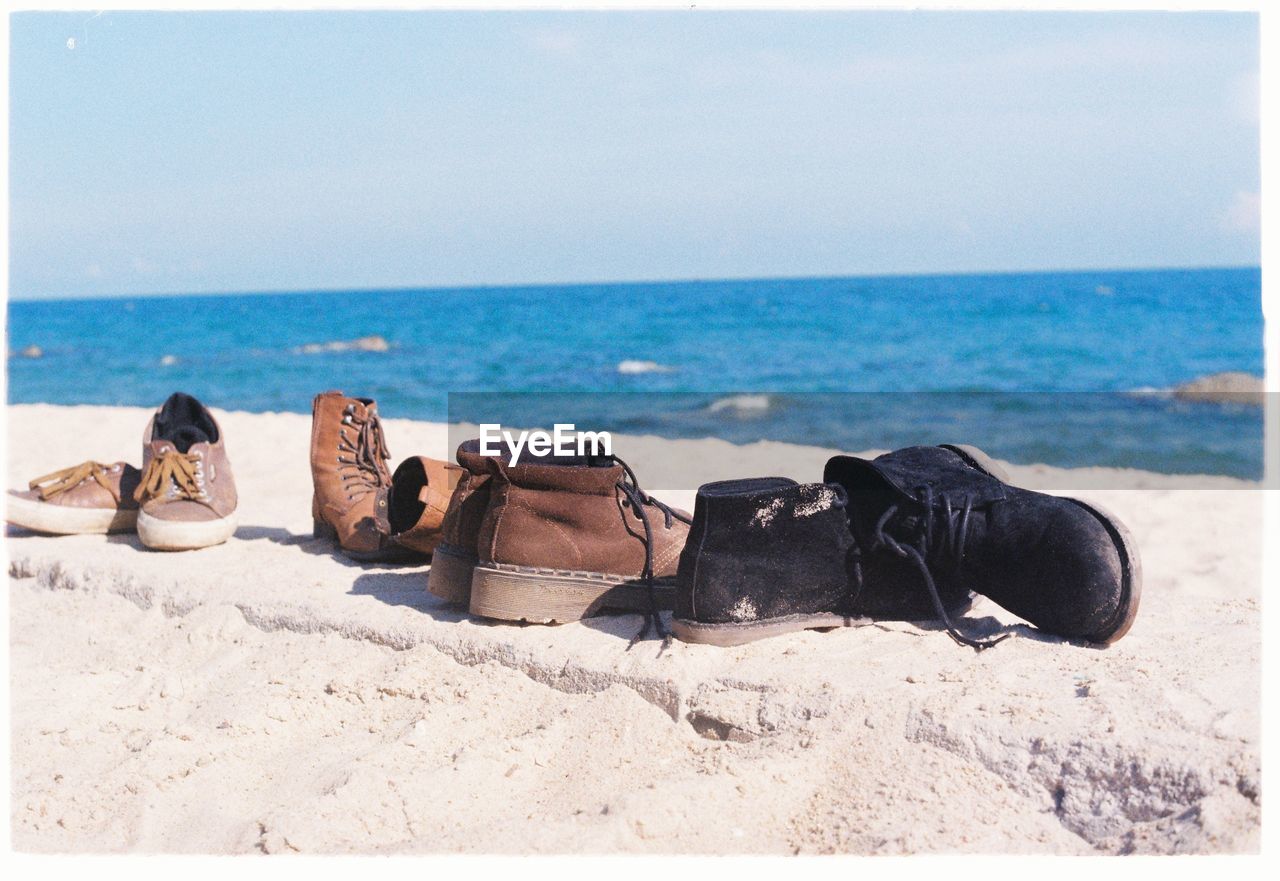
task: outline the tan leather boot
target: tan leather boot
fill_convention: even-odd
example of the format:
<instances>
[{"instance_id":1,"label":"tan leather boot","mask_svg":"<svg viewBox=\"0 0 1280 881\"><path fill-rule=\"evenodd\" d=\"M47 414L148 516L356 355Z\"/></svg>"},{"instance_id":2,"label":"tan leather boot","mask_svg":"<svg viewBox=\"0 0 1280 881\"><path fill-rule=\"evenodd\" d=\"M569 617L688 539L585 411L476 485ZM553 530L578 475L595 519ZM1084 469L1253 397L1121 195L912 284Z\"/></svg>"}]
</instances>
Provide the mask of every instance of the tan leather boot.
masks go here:
<instances>
[{"instance_id":1,"label":"tan leather boot","mask_svg":"<svg viewBox=\"0 0 1280 881\"><path fill-rule=\"evenodd\" d=\"M651 621L662 631L657 609L671 609L678 559L689 530L690 515L656 502L641 491L631 470L614 457L577 457L578 464L522 463L512 467L501 457L486 460L490 471L490 500L477 538L478 561L472 577L470 612L485 617L541 623L567 622L613 610L651 612Z\"/></svg>"},{"instance_id":2,"label":"tan leather boot","mask_svg":"<svg viewBox=\"0 0 1280 881\"><path fill-rule=\"evenodd\" d=\"M210 411L195 398L176 391L155 413L144 431L142 474L134 495L140 507L137 519L137 534L145 546L158 550L189 550L219 544L233 536L236 526L237 492L221 429Z\"/></svg>"},{"instance_id":3,"label":"tan leather boot","mask_svg":"<svg viewBox=\"0 0 1280 881\"><path fill-rule=\"evenodd\" d=\"M433 554L441 538L441 529L450 499L464 469L451 463L424 457L412 457L400 463L392 477L392 484L389 496L389 520L392 542L414 553L429 556Z\"/></svg>"},{"instance_id":4,"label":"tan leather boot","mask_svg":"<svg viewBox=\"0 0 1280 881\"><path fill-rule=\"evenodd\" d=\"M38 532L57 535L132 532L136 527L138 505L133 496L141 475L138 469L124 462L108 464L89 461L31 480L27 491L9 490L5 516L8 523Z\"/></svg>"},{"instance_id":5,"label":"tan leather boot","mask_svg":"<svg viewBox=\"0 0 1280 881\"><path fill-rule=\"evenodd\" d=\"M452 603L466 605L470 603L472 577L477 561L477 544L481 526L489 503L490 471L487 458L479 453L480 441L476 439L461 443L456 453L458 464L457 480L441 525L440 539L434 550L427 587L433 594Z\"/></svg>"},{"instance_id":6,"label":"tan leather boot","mask_svg":"<svg viewBox=\"0 0 1280 881\"><path fill-rule=\"evenodd\" d=\"M389 456L375 402L371 399L347 397L341 391L327 391L314 398L310 458L313 481L313 523L315 536L334 538L343 552L353 559L369 561L402 558L404 550L391 544L388 508L391 479L386 463Z\"/></svg>"}]
</instances>

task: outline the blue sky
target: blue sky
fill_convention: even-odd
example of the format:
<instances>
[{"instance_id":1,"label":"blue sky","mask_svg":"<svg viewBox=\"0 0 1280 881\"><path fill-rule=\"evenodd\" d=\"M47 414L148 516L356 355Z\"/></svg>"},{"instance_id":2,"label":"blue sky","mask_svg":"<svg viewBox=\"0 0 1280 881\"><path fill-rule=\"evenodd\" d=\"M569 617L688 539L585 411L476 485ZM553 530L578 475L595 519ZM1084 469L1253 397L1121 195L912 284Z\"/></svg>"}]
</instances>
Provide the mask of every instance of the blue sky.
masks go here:
<instances>
[{"instance_id":1,"label":"blue sky","mask_svg":"<svg viewBox=\"0 0 1280 881\"><path fill-rule=\"evenodd\" d=\"M20 298L122 294L1156 266L1256 265L1259 260L1258 32L1253 14L807 13L114 13L19 13L11 19L11 295Z\"/></svg>"}]
</instances>

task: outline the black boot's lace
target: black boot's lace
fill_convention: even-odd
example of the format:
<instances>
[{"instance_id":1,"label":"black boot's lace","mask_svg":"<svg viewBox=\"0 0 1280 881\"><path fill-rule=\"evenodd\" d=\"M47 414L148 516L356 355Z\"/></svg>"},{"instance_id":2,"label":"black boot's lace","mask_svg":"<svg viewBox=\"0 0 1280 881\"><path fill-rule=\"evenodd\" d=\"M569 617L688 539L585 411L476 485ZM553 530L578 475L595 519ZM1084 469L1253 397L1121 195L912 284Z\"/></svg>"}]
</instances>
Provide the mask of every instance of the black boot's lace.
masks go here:
<instances>
[{"instance_id":1,"label":"black boot's lace","mask_svg":"<svg viewBox=\"0 0 1280 881\"><path fill-rule=\"evenodd\" d=\"M339 430L338 460L343 486L349 501L354 501L389 484L390 480L384 464L390 457L378 415L375 411L367 411L363 419L356 411L354 405L348 405L344 412L343 427Z\"/></svg>"},{"instance_id":2,"label":"black boot's lace","mask_svg":"<svg viewBox=\"0 0 1280 881\"><path fill-rule=\"evenodd\" d=\"M942 494L935 499L932 488L926 485L920 489L922 496L920 517L914 529L915 543L900 542L884 530L900 511L899 505L891 505L878 520L873 535L873 548L883 547L900 557L910 560L917 568L928 590L937 615L945 624L948 634L959 644L969 646L979 651L989 648L1008 638L1009 634L990 639L974 639L960 633L941 600L932 573L932 567L947 567L953 572L958 571L963 562L973 504L968 498L958 510L948 495Z\"/></svg>"},{"instance_id":3,"label":"black boot's lace","mask_svg":"<svg viewBox=\"0 0 1280 881\"><path fill-rule=\"evenodd\" d=\"M613 458L624 469L624 477L615 484L622 496L624 506L631 508L640 520L644 529L645 561L641 576L647 588L650 604L650 609L642 629L632 640L628 647L646 638L652 630L663 640L664 647L669 643L670 635L662 621L657 599L653 570L653 529L647 508L654 507L663 514L665 528L670 529L676 519L689 525L692 519L646 494L640 487L634 471L622 459Z\"/></svg>"}]
</instances>

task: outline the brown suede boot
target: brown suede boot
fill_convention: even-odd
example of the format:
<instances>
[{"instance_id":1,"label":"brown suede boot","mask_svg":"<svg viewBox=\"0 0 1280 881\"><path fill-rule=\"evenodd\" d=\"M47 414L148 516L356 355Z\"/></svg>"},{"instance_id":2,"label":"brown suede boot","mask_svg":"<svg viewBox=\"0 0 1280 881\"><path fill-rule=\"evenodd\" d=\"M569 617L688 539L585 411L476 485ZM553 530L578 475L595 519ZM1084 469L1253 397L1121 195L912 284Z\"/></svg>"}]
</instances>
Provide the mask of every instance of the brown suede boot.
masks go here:
<instances>
[{"instance_id":1,"label":"brown suede boot","mask_svg":"<svg viewBox=\"0 0 1280 881\"><path fill-rule=\"evenodd\" d=\"M511 466L501 457L488 459L490 498L477 541L478 561L472 577L470 611L475 615L506 620L549 623L577 620L610 610L647 612L661 634L665 636L657 610L673 608L675 570L688 533L690 517L650 498L639 489L633 471L614 457L575 457L572 464L532 462Z\"/></svg>"},{"instance_id":2,"label":"brown suede boot","mask_svg":"<svg viewBox=\"0 0 1280 881\"><path fill-rule=\"evenodd\" d=\"M488 458L479 453L480 441L476 439L462 443L455 454L459 464L458 478L441 525L440 539L434 550L427 587L433 594L449 602L464 605L470 604L472 575L477 562L477 544L481 525L489 503L490 477Z\"/></svg>"},{"instance_id":3,"label":"brown suede boot","mask_svg":"<svg viewBox=\"0 0 1280 881\"><path fill-rule=\"evenodd\" d=\"M390 543L389 492L392 482L386 463L389 456L375 402L370 399L346 397L340 391L328 391L314 397L310 456L314 492L312 505L315 536L334 538L345 555L354 559L368 561L404 558L404 550Z\"/></svg>"},{"instance_id":4,"label":"brown suede boot","mask_svg":"<svg viewBox=\"0 0 1280 881\"><path fill-rule=\"evenodd\" d=\"M429 556L433 554L441 538L441 527L451 497L464 469L451 463L424 457L411 457L400 464L392 476L392 484L389 496L389 519L392 542L414 553Z\"/></svg>"}]
</instances>

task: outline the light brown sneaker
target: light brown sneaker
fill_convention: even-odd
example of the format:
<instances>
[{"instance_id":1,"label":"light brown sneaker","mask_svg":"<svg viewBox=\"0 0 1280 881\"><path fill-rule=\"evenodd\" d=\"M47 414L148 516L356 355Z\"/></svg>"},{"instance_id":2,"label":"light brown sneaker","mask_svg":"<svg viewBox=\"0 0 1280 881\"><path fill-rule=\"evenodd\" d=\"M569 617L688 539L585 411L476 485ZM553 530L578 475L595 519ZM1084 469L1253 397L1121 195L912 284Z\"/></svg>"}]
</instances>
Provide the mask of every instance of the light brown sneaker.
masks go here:
<instances>
[{"instance_id":1,"label":"light brown sneaker","mask_svg":"<svg viewBox=\"0 0 1280 881\"><path fill-rule=\"evenodd\" d=\"M108 464L89 461L31 480L27 491L10 490L7 499L6 522L37 532L56 535L117 533L135 531L139 507L133 495L141 476L138 469L123 462Z\"/></svg>"},{"instance_id":2,"label":"light brown sneaker","mask_svg":"<svg viewBox=\"0 0 1280 881\"><path fill-rule=\"evenodd\" d=\"M404 558L405 550L390 543L389 496L392 480L386 464L389 456L375 400L349 397L338 391L328 391L314 397L310 460L313 482L312 514L315 538L334 538L343 554L356 560L375 561Z\"/></svg>"},{"instance_id":3,"label":"light brown sneaker","mask_svg":"<svg viewBox=\"0 0 1280 881\"><path fill-rule=\"evenodd\" d=\"M689 531L690 516L654 500L641 490L631 469L615 457L557 457L511 466L503 456L486 459L491 474L489 503L477 540L478 561L472 577L470 604L472 614L497 619L543 623L567 622L611 611L648 611L651 623L665 636L657 610L672 608L677 563Z\"/></svg>"},{"instance_id":4,"label":"light brown sneaker","mask_svg":"<svg viewBox=\"0 0 1280 881\"><path fill-rule=\"evenodd\" d=\"M212 414L195 398L176 391L154 414L144 433L144 468L135 496L140 506L137 522L138 536L145 546L158 550L188 550L219 544L231 537L236 527L237 493L221 430Z\"/></svg>"},{"instance_id":5,"label":"light brown sneaker","mask_svg":"<svg viewBox=\"0 0 1280 881\"><path fill-rule=\"evenodd\" d=\"M419 456L407 459L398 466L392 477L392 485L389 494L389 521L392 542L414 553L429 556L434 553L441 538L441 528L450 500L464 469L452 463Z\"/></svg>"}]
</instances>

